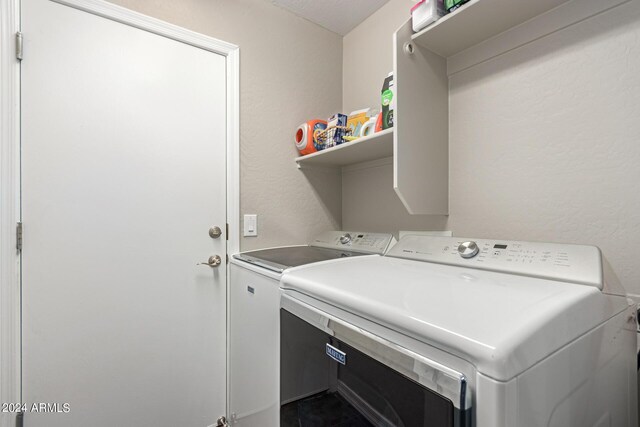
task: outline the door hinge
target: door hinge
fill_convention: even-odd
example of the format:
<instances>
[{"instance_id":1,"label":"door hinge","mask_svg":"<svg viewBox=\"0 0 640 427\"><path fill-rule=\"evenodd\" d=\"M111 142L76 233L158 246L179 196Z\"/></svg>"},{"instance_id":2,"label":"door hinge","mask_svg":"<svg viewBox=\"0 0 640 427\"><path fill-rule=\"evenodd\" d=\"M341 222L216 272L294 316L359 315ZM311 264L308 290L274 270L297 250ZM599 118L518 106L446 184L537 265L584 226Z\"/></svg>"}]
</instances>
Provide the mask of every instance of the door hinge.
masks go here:
<instances>
[{"instance_id":1,"label":"door hinge","mask_svg":"<svg viewBox=\"0 0 640 427\"><path fill-rule=\"evenodd\" d=\"M217 421L216 427L228 427L229 425L227 421L225 416L221 416Z\"/></svg>"},{"instance_id":2,"label":"door hinge","mask_svg":"<svg viewBox=\"0 0 640 427\"><path fill-rule=\"evenodd\" d=\"M227 252L226 257L226 264L229 264L229 256Z\"/></svg>"},{"instance_id":3,"label":"door hinge","mask_svg":"<svg viewBox=\"0 0 640 427\"><path fill-rule=\"evenodd\" d=\"M23 245L23 226L22 222L18 222L16 228L16 249L21 252Z\"/></svg>"},{"instance_id":4,"label":"door hinge","mask_svg":"<svg viewBox=\"0 0 640 427\"><path fill-rule=\"evenodd\" d=\"M229 225L230 224L226 223L226 231L225 236L226 234L226 239L228 242L229 238Z\"/></svg>"},{"instance_id":5,"label":"door hinge","mask_svg":"<svg viewBox=\"0 0 640 427\"><path fill-rule=\"evenodd\" d=\"M24 423L24 414L23 412L19 412L16 414L16 418L15 427L23 427Z\"/></svg>"},{"instance_id":6,"label":"door hinge","mask_svg":"<svg viewBox=\"0 0 640 427\"><path fill-rule=\"evenodd\" d=\"M20 61L23 59L23 36L21 32L17 32L16 35L15 49L16 53L16 59Z\"/></svg>"}]
</instances>

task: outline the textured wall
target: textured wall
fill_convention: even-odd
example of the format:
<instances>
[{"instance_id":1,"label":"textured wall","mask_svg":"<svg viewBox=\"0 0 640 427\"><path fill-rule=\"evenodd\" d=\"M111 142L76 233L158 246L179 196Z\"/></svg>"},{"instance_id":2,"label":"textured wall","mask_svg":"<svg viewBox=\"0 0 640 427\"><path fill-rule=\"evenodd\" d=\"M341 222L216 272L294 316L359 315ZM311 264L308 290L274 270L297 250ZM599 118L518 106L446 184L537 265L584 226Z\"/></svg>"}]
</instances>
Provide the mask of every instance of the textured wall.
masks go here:
<instances>
[{"instance_id":1,"label":"textured wall","mask_svg":"<svg viewBox=\"0 0 640 427\"><path fill-rule=\"evenodd\" d=\"M342 103L343 109L347 114L352 111L368 107L375 107L380 109L380 92L385 77L393 70L392 53L392 36L396 29L410 17L410 9L415 3L411 0L391 0L345 36L343 40L343 84Z\"/></svg>"},{"instance_id":2,"label":"textured wall","mask_svg":"<svg viewBox=\"0 0 640 427\"><path fill-rule=\"evenodd\" d=\"M298 125L309 118L324 118L340 110L342 87L342 38L335 34L273 5L266 0L110 0L117 4L159 19L238 45L241 51L240 85L241 213L258 213L259 237L241 238L241 250L270 246L305 242L320 231L339 228L341 221L341 187L339 174L318 171L301 173L297 168L293 159L297 154L293 141L294 132Z\"/></svg>"},{"instance_id":3,"label":"textured wall","mask_svg":"<svg viewBox=\"0 0 640 427\"><path fill-rule=\"evenodd\" d=\"M343 227L377 230L422 229L452 229L455 235L595 244L601 248L630 292L640 295L640 272L632 249L640 238L640 139L640 1L634 1L546 37L521 48L455 75L450 80L450 217L411 216L404 213L392 190L391 165L385 165L359 171L345 171L343 189ZM381 37L378 26L366 21L344 39L344 87L348 87L359 70L369 69L371 74L382 75L392 64L390 42L377 50L385 61L373 60L366 63L348 64L357 43L346 43L356 35L361 40ZM360 91L345 92L344 105L358 104L370 99L369 87ZM411 1L392 0L386 7L408 7ZM375 181L375 189L367 186Z\"/></svg>"}]
</instances>

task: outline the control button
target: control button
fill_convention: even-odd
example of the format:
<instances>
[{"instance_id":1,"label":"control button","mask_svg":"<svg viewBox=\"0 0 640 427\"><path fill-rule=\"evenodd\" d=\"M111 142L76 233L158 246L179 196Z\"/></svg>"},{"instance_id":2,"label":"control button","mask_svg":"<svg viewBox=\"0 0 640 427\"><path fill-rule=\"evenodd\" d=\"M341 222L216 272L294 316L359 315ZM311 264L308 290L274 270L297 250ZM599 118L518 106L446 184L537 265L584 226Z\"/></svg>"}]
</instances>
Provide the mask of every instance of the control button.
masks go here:
<instances>
[{"instance_id":1,"label":"control button","mask_svg":"<svg viewBox=\"0 0 640 427\"><path fill-rule=\"evenodd\" d=\"M350 242L351 242L351 235L348 233L346 233L340 237L340 243L342 244L346 244Z\"/></svg>"},{"instance_id":2,"label":"control button","mask_svg":"<svg viewBox=\"0 0 640 427\"><path fill-rule=\"evenodd\" d=\"M458 251L459 255L463 258L471 258L477 255L479 251L479 249L476 243L477 242L469 241L468 242L464 242L459 245L458 247Z\"/></svg>"}]
</instances>

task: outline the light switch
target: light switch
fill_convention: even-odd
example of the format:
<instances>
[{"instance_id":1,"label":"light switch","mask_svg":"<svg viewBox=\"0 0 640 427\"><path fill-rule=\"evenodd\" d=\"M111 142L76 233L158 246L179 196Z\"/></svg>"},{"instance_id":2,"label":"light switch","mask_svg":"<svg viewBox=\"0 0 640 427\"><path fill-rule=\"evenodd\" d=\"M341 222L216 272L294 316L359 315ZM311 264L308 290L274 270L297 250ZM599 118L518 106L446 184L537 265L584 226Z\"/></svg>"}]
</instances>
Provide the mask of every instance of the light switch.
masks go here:
<instances>
[{"instance_id":1,"label":"light switch","mask_svg":"<svg viewBox=\"0 0 640 427\"><path fill-rule=\"evenodd\" d=\"M257 215L255 214L245 214L244 217L244 231L243 235L246 236L257 236Z\"/></svg>"}]
</instances>

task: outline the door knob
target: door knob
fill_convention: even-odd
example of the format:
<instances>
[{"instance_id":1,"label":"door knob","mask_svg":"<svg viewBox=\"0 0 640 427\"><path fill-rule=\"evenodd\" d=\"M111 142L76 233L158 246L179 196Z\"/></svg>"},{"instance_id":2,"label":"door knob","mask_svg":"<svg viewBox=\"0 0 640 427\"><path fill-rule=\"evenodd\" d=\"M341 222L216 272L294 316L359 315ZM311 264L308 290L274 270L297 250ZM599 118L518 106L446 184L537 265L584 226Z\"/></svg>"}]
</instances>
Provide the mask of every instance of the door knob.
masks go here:
<instances>
[{"instance_id":1,"label":"door knob","mask_svg":"<svg viewBox=\"0 0 640 427\"><path fill-rule=\"evenodd\" d=\"M217 226L214 226L209 229L209 236L214 239L216 239L220 237L222 233L222 232L221 228Z\"/></svg>"},{"instance_id":2,"label":"door knob","mask_svg":"<svg viewBox=\"0 0 640 427\"><path fill-rule=\"evenodd\" d=\"M213 255L211 256L210 256L207 262L198 263L197 265L206 265L212 267L218 267L221 263L221 257L218 255Z\"/></svg>"}]
</instances>

